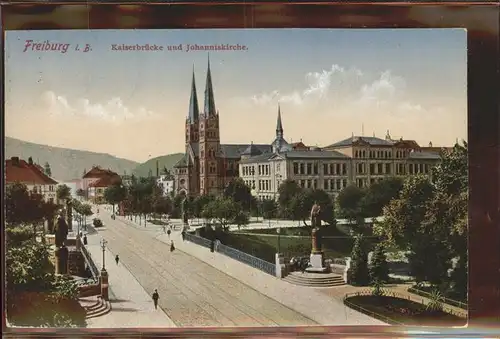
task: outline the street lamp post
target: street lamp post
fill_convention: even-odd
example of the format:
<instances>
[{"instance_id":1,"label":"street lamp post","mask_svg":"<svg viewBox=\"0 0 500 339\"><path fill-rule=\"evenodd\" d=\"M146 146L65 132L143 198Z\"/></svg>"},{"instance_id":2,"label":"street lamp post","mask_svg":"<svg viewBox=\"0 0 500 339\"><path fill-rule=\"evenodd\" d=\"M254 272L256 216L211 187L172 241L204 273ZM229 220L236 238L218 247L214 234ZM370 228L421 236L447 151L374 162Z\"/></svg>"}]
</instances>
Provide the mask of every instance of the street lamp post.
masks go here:
<instances>
[{"instance_id":1,"label":"street lamp post","mask_svg":"<svg viewBox=\"0 0 500 339\"><path fill-rule=\"evenodd\" d=\"M281 229L279 226L276 230L278 237L278 253L281 253L280 246L280 239Z\"/></svg>"},{"instance_id":2,"label":"street lamp post","mask_svg":"<svg viewBox=\"0 0 500 339\"><path fill-rule=\"evenodd\" d=\"M105 271L105 252L106 246L108 242L104 239L101 239L100 243L103 255L102 260L103 258L102 265L102 270Z\"/></svg>"}]
</instances>

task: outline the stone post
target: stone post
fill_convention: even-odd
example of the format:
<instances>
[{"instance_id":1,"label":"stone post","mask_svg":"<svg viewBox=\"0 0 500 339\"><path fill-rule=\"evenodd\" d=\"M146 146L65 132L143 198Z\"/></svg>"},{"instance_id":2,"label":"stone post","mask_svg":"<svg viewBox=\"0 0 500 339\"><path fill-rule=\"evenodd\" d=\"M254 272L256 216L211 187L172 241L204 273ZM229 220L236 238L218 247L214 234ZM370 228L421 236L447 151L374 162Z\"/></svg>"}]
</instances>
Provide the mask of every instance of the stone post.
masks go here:
<instances>
[{"instance_id":1,"label":"stone post","mask_svg":"<svg viewBox=\"0 0 500 339\"><path fill-rule=\"evenodd\" d=\"M345 283L348 284L350 279L349 280L350 275L351 263L351 258L349 257L347 258L346 259L346 265L344 271L343 278Z\"/></svg>"},{"instance_id":2,"label":"stone post","mask_svg":"<svg viewBox=\"0 0 500 339\"><path fill-rule=\"evenodd\" d=\"M68 261L69 253L67 247L63 246L55 249L55 259L56 263L55 268L55 273L58 274L67 274L68 272Z\"/></svg>"},{"instance_id":3,"label":"stone post","mask_svg":"<svg viewBox=\"0 0 500 339\"><path fill-rule=\"evenodd\" d=\"M104 300L108 301L109 299L109 285L108 274L106 270L104 269L101 270L100 279L101 296Z\"/></svg>"},{"instance_id":4,"label":"stone post","mask_svg":"<svg viewBox=\"0 0 500 339\"><path fill-rule=\"evenodd\" d=\"M276 277L281 279L282 278L284 277L285 273L286 266L285 265L284 258L283 254L279 253L277 253L276 252L275 257Z\"/></svg>"}]
</instances>

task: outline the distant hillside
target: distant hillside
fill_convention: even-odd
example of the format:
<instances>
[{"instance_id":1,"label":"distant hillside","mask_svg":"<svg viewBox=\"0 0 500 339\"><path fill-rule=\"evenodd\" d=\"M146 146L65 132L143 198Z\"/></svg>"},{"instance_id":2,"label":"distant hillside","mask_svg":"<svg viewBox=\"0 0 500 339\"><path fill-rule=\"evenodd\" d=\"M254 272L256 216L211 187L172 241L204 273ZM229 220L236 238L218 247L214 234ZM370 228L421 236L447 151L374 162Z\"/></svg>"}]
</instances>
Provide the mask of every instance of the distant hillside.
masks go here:
<instances>
[{"instance_id":1,"label":"distant hillside","mask_svg":"<svg viewBox=\"0 0 500 339\"><path fill-rule=\"evenodd\" d=\"M53 179L63 181L81 178L85 169L88 170L94 165L98 165L104 168L108 168L116 172L121 175L125 171L130 174L133 169L137 167L138 163L130 160L118 158L108 154L62 148L32 143L8 137L5 137L5 158L8 159L14 156L18 156L26 161L31 156L34 162L38 162L42 167L47 161L50 165Z\"/></svg>"},{"instance_id":2,"label":"distant hillside","mask_svg":"<svg viewBox=\"0 0 500 339\"><path fill-rule=\"evenodd\" d=\"M173 166L181 159L184 154L182 153L176 153L168 155L153 158L138 166L132 172L137 176L141 177L145 177L149 175L151 169L153 175L156 175L156 162L158 161L160 172L160 174L163 174L163 169L165 166L168 170L172 170Z\"/></svg>"}]
</instances>

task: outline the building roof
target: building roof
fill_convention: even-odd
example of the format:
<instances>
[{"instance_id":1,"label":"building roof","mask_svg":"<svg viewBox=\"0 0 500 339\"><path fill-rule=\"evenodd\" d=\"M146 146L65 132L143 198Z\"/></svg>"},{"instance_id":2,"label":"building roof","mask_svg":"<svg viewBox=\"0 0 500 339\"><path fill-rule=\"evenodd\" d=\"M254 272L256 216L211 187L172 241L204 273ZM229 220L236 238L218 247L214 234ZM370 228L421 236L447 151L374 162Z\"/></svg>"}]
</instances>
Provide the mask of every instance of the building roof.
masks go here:
<instances>
[{"instance_id":1,"label":"building roof","mask_svg":"<svg viewBox=\"0 0 500 339\"><path fill-rule=\"evenodd\" d=\"M329 151L315 150L317 151L309 150L293 150L288 152L280 153L269 153L256 156L241 160L241 162L239 163L246 164L264 162L268 161L280 156L286 159L313 159L317 160L326 159L349 159L349 157L341 153L334 151Z\"/></svg>"},{"instance_id":2,"label":"building roof","mask_svg":"<svg viewBox=\"0 0 500 339\"><path fill-rule=\"evenodd\" d=\"M187 154L184 154L182 158L173 166L174 168L187 167L188 162L187 159Z\"/></svg>"},{"instance_id":3,"label":"building roof","mask_svg":"<svg viewBox=\"0 0 500 339\"><path fill-rule=\"evenodd\" d=\"M372 146L392 146L394 143L394 141L390 141L375 137L357 136L352 136L348 138L332 144L325 147L346 147L351 146L355 143L361 141L363 141L367 143Z\"/></svg>"},{"instance_id":4,"label":"building roof","mask_svg":"<svg viewBox=\"0 0 500 339\"><path fill-rule=\"evenodd\" d=\"M245 150L241 153L242 157L243 155L248 156L254 156L261 155L262 153L262 151L256 146L252 143L252 144L248 146L246 150Z\"/></svg>"},{"instance_id":5,"label":"building roof","mask_svg":"<svg viewBox=\"0 0 500 339\"><path fill-rule=\"evenodd\" d=\"M244 151L251 145L247 144L224 144L222 145L221 146L222 155L224 158L233 159L239 159ZM252 145L262 153L270 153L272 149L272 145L262 144L254 144Z\"/></svg>"},{"instance_id":6,"label":"building roof","mask_svg":"<svg viewBox=\"0 0 500 339\"><path fill-rule=\"evenodd\" d=\"M440 160L441 158L440 154L439 154L435 152L418 151L414 152L410 152L408 157L410 160L413 159L423 159L436 160Z\"/></svg>"},{"instance_id":7,"label":"building roof","mask_svg":"<svg viewBox=\"0 0 500 339\"><path fill-rule=\"evenodd\" d=\"M6 183L12 183L17 182L30 185L53 185L59 183L48 176L35 165L27 162L23 160L18 157L13 157L8 160L6 160L5 166L5 177Z\"/></svg>"},{"instance_id":8,"label":"building roof","mask_svg":"<svg viewBox=\"0 0 500 339\"><path fill-rule=\"evenodd\" d=\"M121 183L121 177L117 175L115 176L104 176L96 181L89 184L89 187L107 187L111 186L115 184Z\"/></svg>"},{"instance_id":9,"label":"building roof","mask_svg":"<svg viewBox=\"0 0 500 339\"><path fill-rule=\"evenodd\" d=\"M106 176L117 176L118 174L109 169L102 169L101 167L97 166L93 166L91 170L84 174L83 178L85 179L90 178L100 178Z\"/></svg>"},{"instance_id":10,"label":"building roof","mask_svg":"<svg viewBox=\"0 0 500 339\"><path fill-rule=\"evenodd\" d=\"M270 160L271 157L275 155L275 153L271 153L267 152L269 153L264 153L260 155L254 156L249 158L243 159L240 162L240 164L244 164L257 163L265 162L269 160Z\"/></svg>"}]
</instances>

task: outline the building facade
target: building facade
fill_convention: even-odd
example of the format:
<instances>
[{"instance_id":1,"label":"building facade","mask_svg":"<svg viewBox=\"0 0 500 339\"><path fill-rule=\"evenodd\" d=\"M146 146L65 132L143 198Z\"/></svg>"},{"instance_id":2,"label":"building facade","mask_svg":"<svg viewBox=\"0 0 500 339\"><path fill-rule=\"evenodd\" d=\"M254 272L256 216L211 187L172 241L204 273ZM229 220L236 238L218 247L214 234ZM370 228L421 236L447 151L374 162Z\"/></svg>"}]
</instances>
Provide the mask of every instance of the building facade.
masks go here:
<instances>
[{"instance_id":1,"label":"building facade","mask_svg":"<svg viewBox=\"0 0 500 339\"><path fill-rule=\"evenodd\" d=\"M33 163L31 158L27 161L23 160L18 157L13 157L5 161L5 179L6 185L17 183L20 183L26 185L29 192L36 194L41 194L45 201L55 203L57 202L57 188L58 182L46 175L41 167Z\"/></svg>"},{"instance_id":2,"label":"building facade","mask_svg":"<svg viewBox=\"0 0 500 339\"><path fill-rule=\"evenodd\" d=\"M87 198L94 202L99 203L103 202L104 198L104 192L106 188L111 186L115 184L121 183L121 177L116 173L109 169L103 169L98 166L94 166L91 170L85 173L82 179L82 188L86 193Z\"/></svg>"},{"instance_id":3,"label":"building facade","mask_svg":"<svg viewBox=\"0 0 500 339\"><path fill-rule=\"evenodd\" d=\"M391 176L404 176L420 174L432 175L432 168L441 162L440 152L448 150L431 147L420 147L414 140L392 140L388 132L385 139L373 137L355 136L322 148L312 147L297 149L269 154L255 155L242 158L240 165L241 176L256 197L263 199L275 199L278 194L278 189L281 182L287 179L293 180L302 188L323 189L335 198L342 189L353 183L360 188L367 187L376 182Z\"/></svg>"},{"instance_id":4,"label":"building facade","mask_svg":"<svg viewBox=\"0 0 500 339\"><path fill-rule=\"evenodd\" d=\"M204 98L203 112L199 108L194 73L193 71L188 113L185 123L185 156L174 166L174 184L176 194L182 194L194 196L206 194L219 195L229 183L233 179L239 176L239 168L238 164L242 154L249 148L249 144L221 144L220 137L219 112L216 108L210 64L208 60ZM253 145L263 152L271 152L271 145Z\"/></svg>"},{"instance_id":5,"label":"building facade","mask_svg":"<svg viewBox=\"0 0 500 339\"><path fill-rule=\"evenodd\" d=\"M161 175L157 177L156 181L158 186L162 188L164 197L165 196L169 196L175 192L175 179L168 175Z\"/></svg>"},{"instance_id":6,"label":"building facade","mask_svg":"<svg viewBox=\"0 0 500 339\"><path fill-rule=\"evenodd\" d=\"M205 194L219 195L230 181L239 176L251 189L254 195L261 198L272 199L277 196L279 184L287 179L295 180L301 187L322 189L335 196L344 188L353 183L362 189L380 180L392 176L403 176L419 174L432 175L432 167L439 163L441 159L440 152L447 149L432 146L422 147L412 140L393 140L388 131L384 139L375 137L353 136L322 148L306 146L303 142L289 143L285 140L281 114L281 109L278 104L276 131L274 139L270 144L257 144L229 145L220 143L219 113L216 107L209 61L207 69L203 111L199 110L194 73L192 79L188 114L185 124L185 155L174 167L174 179L175 193L195 196Z\"/></svg>"}]
</instances>

